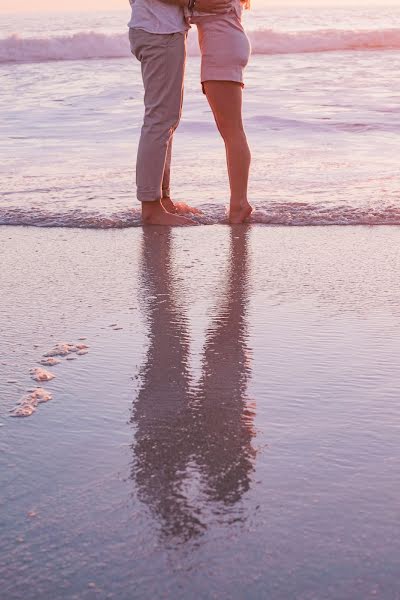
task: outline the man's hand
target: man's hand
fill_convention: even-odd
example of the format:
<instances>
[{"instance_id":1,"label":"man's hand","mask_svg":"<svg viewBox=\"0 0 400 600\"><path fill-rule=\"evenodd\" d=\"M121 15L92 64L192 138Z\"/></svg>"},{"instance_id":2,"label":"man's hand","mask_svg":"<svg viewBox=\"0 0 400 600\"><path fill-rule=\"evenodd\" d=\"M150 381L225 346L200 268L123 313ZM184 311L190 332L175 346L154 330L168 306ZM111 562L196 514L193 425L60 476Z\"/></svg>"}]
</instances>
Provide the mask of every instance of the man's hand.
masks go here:
<instances>
[{"instance_id":1,"label":"man's hand","mask_svg":"<svg viewBox=\"0 0 400 600\"><path fill-rule=\"evenodd\" d=\"M196 2L195 9L196 11L208 13L223 13L228 12L232 5L232 0L197 0ZM188 5L188 0L161 0L168 3L178 3L184 7Z\"/></svg>"}]
</instances>

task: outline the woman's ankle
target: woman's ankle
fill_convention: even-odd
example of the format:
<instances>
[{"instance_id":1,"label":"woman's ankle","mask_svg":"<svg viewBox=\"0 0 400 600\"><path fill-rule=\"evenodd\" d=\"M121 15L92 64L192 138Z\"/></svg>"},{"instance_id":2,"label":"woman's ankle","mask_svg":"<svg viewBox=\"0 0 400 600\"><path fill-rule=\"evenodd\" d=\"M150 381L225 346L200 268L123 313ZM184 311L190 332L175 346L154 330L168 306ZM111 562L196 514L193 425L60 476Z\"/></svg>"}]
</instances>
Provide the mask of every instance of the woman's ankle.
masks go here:
<instances>
[{"instance_id":1,"label":"woman's ankle","mask_svg":"<svg viewBox=\"0 0 400 600\"><path fill-rule=\"evenodd\" d=\"M247 197L242 197L244 198L235 198L230 200L230 210L240 210L244 207L249 206L249 203Z\"/></svg>"}]
</instances>

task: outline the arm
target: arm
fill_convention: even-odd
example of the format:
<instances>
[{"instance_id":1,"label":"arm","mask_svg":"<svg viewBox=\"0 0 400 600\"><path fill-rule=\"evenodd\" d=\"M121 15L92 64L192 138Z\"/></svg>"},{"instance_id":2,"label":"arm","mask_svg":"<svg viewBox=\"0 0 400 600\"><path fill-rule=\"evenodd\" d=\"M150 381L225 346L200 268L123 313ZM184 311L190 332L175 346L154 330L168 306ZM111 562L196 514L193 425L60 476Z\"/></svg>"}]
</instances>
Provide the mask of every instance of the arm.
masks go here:
<instances>
[{"instance_id":1,"label":"arm","mask_svg":"<svg viewBox=\"0 0 400 600\"><path fill-rule=\"evenodd\" d=\"M227 11L231 6L233 0L196 0L196 11L211 13L222 13ZM185 8L188 6L189 0L159 0L166 4L177 5Z\"/></svg>"}]
</instances>

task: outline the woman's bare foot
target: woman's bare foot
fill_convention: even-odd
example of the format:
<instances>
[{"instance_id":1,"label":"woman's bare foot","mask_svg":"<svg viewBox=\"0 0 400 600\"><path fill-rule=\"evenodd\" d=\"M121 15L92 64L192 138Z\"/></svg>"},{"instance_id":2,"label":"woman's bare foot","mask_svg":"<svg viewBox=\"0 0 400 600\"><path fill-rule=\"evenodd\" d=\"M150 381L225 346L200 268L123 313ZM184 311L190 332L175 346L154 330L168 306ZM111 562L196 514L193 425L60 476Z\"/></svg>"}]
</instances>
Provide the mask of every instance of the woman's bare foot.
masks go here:
<instances>
[{"instance_id":1,"label":"woman's bare foot","mask_svg":"<svg viewBox=\"0 0 400 600\"><path fill-rule=\"evenodd\" d=\"M253 207L247 202L242 203L237 207L230 207L229 220L229 224L240 224L244 223L248 220L251 215L253 211Z\"/></svg>"},{"instance_id":2,"label":"woman's bare foot","mask_svg":"<svg viewBox=\"0 0 400 600\"><path fill-rule=\"evenodd\" d=\"M195 221L192 220L185 217L170 213L164 207L161 201L153 201L149 202L142 202L142 225L153 225L176 226L196 225Z\"/></svg>"}]
</instances>

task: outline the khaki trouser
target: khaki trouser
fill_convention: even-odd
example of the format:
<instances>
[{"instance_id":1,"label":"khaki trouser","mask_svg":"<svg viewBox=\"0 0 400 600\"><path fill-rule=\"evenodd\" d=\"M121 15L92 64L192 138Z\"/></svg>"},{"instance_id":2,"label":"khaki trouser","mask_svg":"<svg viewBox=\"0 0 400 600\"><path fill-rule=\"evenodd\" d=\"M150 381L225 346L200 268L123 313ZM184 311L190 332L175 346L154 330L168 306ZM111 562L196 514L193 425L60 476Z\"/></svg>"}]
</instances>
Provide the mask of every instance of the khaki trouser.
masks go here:
<instances>
[{"instance_id":1,"label":"khaki trouser","mask_svg":"<svg viewBox=\"0 0 400 600\"><path fill-rule=\"evenodd\" d=\"M145 112L138 151L136 173L137 197L139 201L155 201L170 195L170 172L173 134L179 123L182 109L184 73L186 58L186 33L162 34L154 34L138 29L130 29L129 36L132 52L140 62L145 93L144 96Z\"/></svg>"}]
</instances>

